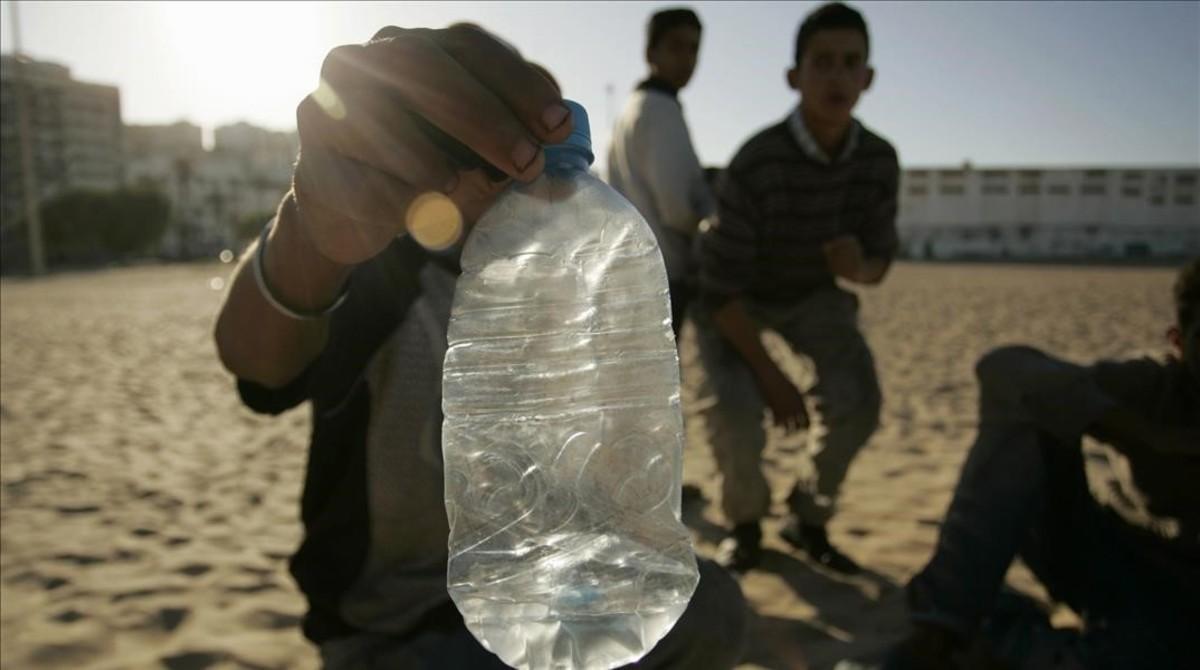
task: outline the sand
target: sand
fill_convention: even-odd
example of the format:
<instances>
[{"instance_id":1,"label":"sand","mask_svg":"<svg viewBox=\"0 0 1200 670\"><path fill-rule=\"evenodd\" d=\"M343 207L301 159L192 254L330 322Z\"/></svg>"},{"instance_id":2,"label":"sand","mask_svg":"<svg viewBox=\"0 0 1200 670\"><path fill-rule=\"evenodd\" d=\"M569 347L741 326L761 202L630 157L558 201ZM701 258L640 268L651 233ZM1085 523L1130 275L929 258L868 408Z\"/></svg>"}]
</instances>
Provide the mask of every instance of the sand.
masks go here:
<instances>
[{"instance_id":1,"label":"sand","mask_svg":"<svg viewBox=\"0 0 1200 670\"><path fill-rule=\"evenodd\" d=\"M231 380L217 364L210 328L230 266L212 265L125 268L0 282L0 666L6 668L316 668L318 656L297 630L305 606L285 566L299 538L298 499L306 454L307 409L272 418L257 417L240 406ZM775 484L776 516L767 524L768 555L763 567L740 580L755 613L744 668L826 668L841 657L877 651L904 629L901 586L927 559L973 430L976 396L971 367L980 354L997 345L1024 341L1079 361L1159 349L1170 317L1170 270L1017 266L901 264L882 287L863 292L863 324L875 354L886 399L882 426L851 469L840 513L830 528L835 541L866 568L863 576L843 579L812 567L775 538L799 437L776 438L768 454L767 472ZM705 497L685 510L701 553L711 554L721 534L715 470L691 410L684 480L700 485ZM694 352L684 337L685 399L693 411ZM1040 593L1026 572L1014 568L1009 580L1019 588ZM788 369L803 378L804 362L792 360ZM1055 619L1069 624L1071 613L1060 610Z\"/></svg>"}]
</instances>

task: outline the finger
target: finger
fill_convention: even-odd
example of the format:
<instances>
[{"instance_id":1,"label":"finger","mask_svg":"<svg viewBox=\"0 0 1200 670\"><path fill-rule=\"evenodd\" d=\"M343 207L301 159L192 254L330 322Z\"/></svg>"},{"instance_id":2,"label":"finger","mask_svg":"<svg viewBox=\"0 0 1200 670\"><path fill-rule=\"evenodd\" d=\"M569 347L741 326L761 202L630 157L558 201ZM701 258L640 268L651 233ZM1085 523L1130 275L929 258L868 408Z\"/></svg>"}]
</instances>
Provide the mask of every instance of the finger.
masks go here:
<instances>
[{"instance_id":1,"label":"finger","mask_svg":"<svg viewBox=\"0 0 1200 670\"><path fill-rule=\"evenodd\" d=\"M323 148L309 147L303 149L295 171L294 184L298 199L314 204L353 223L360 237L375 241L382 235L394 235L402 229L405 211L417 192L412 186L386 173Z\"/></svg>"},{"instance_id":2,"label":"finger","mask_svg":"<svg viewBox=\"0 0 1200 670\"><path fill-rule=\"evenodd\" d=\"M435 31L433 38L448 54L460 63L509 107L529 130L543 142L552 143L564 141L571 131L570 111L562 104L561 93L545 76L532 66L513 48L481 28L472 24L460 23L441 31Z\"/></svg>"},{"instance_id":3,"label":"finger","mask_svg":"<svg viewBox=\"0 0 1200 670\"><path fill-rule=\"evenodd\" d=\"M399 97L409 108L507 174L518 179L529 180L541 172L544 160L538 141L497 96L479 82L458 62L433 41L418 31L402 31L392 36L374 41L363 47L341 47L330 54L323 70L323 79L335 87L365 88L381 88Z\"/></svg>"},{"instance_id":4,"label":"finger","mask_svg":"<svg viewBox=\"0 0 1200 670\"><path fill-rule=\"evenodd\" d=\"M436 189L447 191L453 189L456 171L444 155L429 138L420 132L403 106L378 90L335 90L331 84L323 82L320 89L304 99L297 109L297 126L304 145L311 148L315 145L327 149L425 190Z\"/></svg>"}]
</instances>

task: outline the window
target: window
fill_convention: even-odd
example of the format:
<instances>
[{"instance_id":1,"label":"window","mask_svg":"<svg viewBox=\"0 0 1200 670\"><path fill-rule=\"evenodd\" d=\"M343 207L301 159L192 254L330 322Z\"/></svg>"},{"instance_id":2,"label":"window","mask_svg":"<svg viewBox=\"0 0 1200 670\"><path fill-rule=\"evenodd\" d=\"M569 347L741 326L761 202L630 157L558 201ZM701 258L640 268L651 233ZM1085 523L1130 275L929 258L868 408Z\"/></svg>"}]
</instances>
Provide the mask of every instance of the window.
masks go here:
<instances>
[{"instance_id":1,"label":"window","mask_svg":"<svg viewBox=\"0 0 1200 670\"><path fill-rule=\"evenodd\" d=\"M1150 201L1152 206L1162 206L1164 203L1164 197L1160 195L1156 195L1151 197Z\"/></svg>"},{"instance_id":2,"label":"window","mask_svg":"<svg viewBox=\"0 0 1200 670\"><path fill-rule=\"evenodd\" d=\"M928 172L927 170L919 169L907 170L907 176L911 178L923 178L927 176Z\"/></svg>"},{"instance_id":3,"label":"window","mask_svg":"<svg viewBox=\"0 0 1200 670\"><path fill-rule=\"evenodd\" d=\"M1041 191L1039 184L1024 184L1019 187L1019 195L1039 195Z\"/></svg>"},{"instance_id":4,"label":"window","mask_svg":"<svg viewBox=\"0 0 1200 670\"><path fill-rule=\"evenodd\" d=\"M1142 181L1145 175L1141 172L1124 172L1124 180L1129 182L1138 181Z\"/></svg>"},{"instance_id":5,"label":"window","mask_svg":"<svg viewBox=\"0 0 1200 670\"><path fill-rule=\"evenodd\" d=\"M985 170L981 172L985 178L1006 178L1009 173L1004 170Z\"/></svg>"},{"instance_id":6,"label":"window","mask_svg":"<svg viewBox=\"0 0 1200 670\"><path fill-rule=\"evenodd\" d=\"M1051 195L1069 195L1071 191L1069 186L1065 184L1053 184L1049 186L1048 191Z\"/></svg>"},{"instance_id":7,"label":"window","mask_svg":"<svg viewBox=\"0 0 1200 670\"><path fill-rule=\"evenodd\" d=\"M943 184L938 191L942 195L964 195L964 188L960 185L955 185Z\"/></svg>"},{"instance_id":8,"label":"window","mask_svg":"<svg viewBox=\"0 0 1200 670\"><path fill-rule=\"evenodd\" d=\"M1177 194L1174 201L1176 205L1190 205L1194 204L1195 200L1193 196L1189 194Z\"/></svg>"},{"instance_id":9,"label":"window","mask_svg":"<svg viewBox=\"0 0 1200 670\"><path fill-rule=\"evenodd\" d=\"M1028 179L1039 179L1042 175L1042 170L1022 170L1018 173L1021 178Z\"/></svg>"},{"instance_id":10,"label":"window","mask_svg":"<svg viewBox=\"0 0 1200 670\"><path fill-rule=\"evenodd\" d=\"M1102 178L1107 176L1108 172L1109 171L1101 169L1099 170L1086 170L1083 175L1087 178Z\"/></svg>"},{"instance_id":11,"label":"window","mask_svg":"<svg viewBox=\"0 0 1200 670\"><path fill-rule=\"evenodd\" d=\"M1106 187L1101 184L1085 184L1081 189L1081 193L1084 195L1105 195L1107 191Z\"/></svg>"},{"instance_id":12,"label":"window","mask_svg":"<svg viewBox=\"0 0 1200 670\"><path fill-rule=\"evenodd\" d=\"M982 189L982 192L986 195L1006 195L1010 192L1007 186L1000 184L985 184Z\"/></svg>"},{"instance_id":13,"label":"window","mask_svg":"<svg viewBox=\"0 0 1200 670\"><path fill-rule=\"evenodd\" d=\"M923 186L910 186L907 191L908 195L913 196L923 196L927 195L928 191L927 187Z\"/></svg>"},{"instance_id":14,"label":"window","mask_svg":"<svg viewBox=\"0 0 1200 670\"><path fill-rule=\"evenodd\" d=\"M1177 174L1175 177L1175 184L1180 186L1185 185L1194 185L1197 181L1197 176L1194 174Z\"/></svg>"},{"instance_id":15,"label":"window","mask_svg":"<svg viewBox=\"0 0 1200 670\"><path fill-rule=\"evenodd\" d=\"M1126 186L1122 190L1122 195L1126 197L1141 197L1142 192L1139 188Z\"/></svg>"}]
</instances>

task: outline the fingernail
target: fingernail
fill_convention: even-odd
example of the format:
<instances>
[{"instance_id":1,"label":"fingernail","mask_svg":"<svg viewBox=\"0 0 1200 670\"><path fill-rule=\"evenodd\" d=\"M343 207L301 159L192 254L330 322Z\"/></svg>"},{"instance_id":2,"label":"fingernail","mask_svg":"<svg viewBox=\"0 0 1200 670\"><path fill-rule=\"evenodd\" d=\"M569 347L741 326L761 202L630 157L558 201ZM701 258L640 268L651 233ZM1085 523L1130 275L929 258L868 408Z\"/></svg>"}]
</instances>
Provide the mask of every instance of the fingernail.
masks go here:
<instances>
[{"instance_id":1,"label":"fingernail","mask_svg":"<svg viewBox=\"0 0 1200 670\"><path fill-rule=\"evenodd\" d=\"M516 168L518 172L522 172L534 162L538 154L538 147L527 139L522 138L512 152L512 157Z\"/></svg>"},{"instance_id":2,"label":"fingernail","mask_svg":"<svg viewBox=\"0 0 1200 670\"><path fill-rule=\"evenodd\" d=\"M545 109L542 116L542 120L547 130L553 131L562 125L568 117L570 112L565 106L560 103L554 103Z\"/></svg>"}]
</instances>

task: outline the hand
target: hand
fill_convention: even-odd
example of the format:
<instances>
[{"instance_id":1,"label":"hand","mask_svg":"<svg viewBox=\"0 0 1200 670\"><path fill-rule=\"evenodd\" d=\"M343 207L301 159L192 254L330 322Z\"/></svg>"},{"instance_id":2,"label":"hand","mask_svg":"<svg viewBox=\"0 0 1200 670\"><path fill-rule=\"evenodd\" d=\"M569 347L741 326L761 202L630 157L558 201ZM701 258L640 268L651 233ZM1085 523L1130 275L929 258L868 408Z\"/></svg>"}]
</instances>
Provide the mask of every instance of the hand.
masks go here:
<instances>
[{"instance_id":1,"label":"hand","mask_svg":"<svg viewBox=\"0 0 1200 670\"><path fill-rule=\"evenodd\" d=\"M823 250L829 269L836 275L849 280L859 281L862 275L865 258L861 244L855 236L843 235L823 244Z\"/></svg>"},{"instance_id":2,"label":"hand","mask_svg":"<svg viewBox=\"0 0 1200 670\"><path fill-rule=\"evenodd\" d=\"M483 211L505 185L488 180L482 171L452 160L453 143L433 139L444 134L477 154L509 178L532 180L544 169L543 144L563 141L572 129L569 114L554 86L510 48L478 27L459 24L443 30L384 28L368 43L334 48L323 62L320 87L301 102L296 115L301 148L293 182L300 222L318 252L335 263L354 264L376 255L404 230L409 207L420 194L447 193L468 220Z\"/></svg>"},{"instance_id":3,"label":"hand","mask_svg":"<svg viewBox=\"0 0 1200 670\"><path fill-rule=\"evenodd\" d=\"M759 380L760 389L772 413L773 422L787 431L791 432L808 427L809 419L803 395L784 373L776 367L760 375Z\"/></svg>"}]
</instances>

